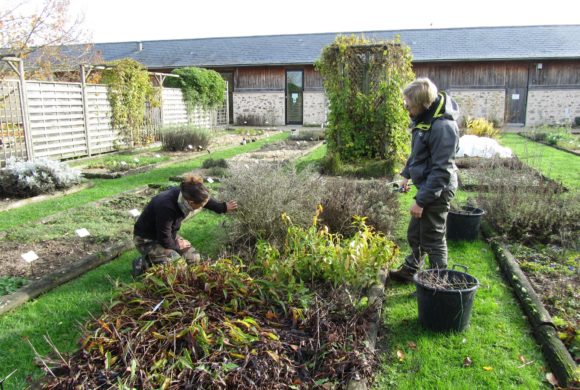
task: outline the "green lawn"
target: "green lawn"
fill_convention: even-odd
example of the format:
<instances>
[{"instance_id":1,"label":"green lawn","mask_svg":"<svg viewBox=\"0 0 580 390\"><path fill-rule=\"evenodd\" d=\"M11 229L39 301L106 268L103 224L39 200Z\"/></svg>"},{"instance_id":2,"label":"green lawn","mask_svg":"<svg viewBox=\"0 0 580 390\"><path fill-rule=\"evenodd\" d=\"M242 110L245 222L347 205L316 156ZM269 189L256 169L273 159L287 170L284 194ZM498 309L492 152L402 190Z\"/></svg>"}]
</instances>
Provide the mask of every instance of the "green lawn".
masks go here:
<instances>
[{"instance_id":1,"label":"green lawn","mask_svg":"<svg viewBox=\"0 0 580 390\"><path fill-rule=\"evenodd\" d=\"M503 145L511 148L514 153L523 161L529 165L537 169L546 176L561 182L567 189L580 189L580 157L574 155L528 139L513 133L505 133L501 135L500 142Z\"/></svg>"},{"instance_id":2,"label":"green lawn","mask_svg":"<svg viewBox=\"0 0 580 390\"><path fill-rule=\"evenodd\" d=\"M384 309L384 337L379 345L383 353L383 362L376 379L376 388L424 389L539 388L547 386L543 380L545 363L521 310L508 285L502 278L490 248L483 241L449 243L449 265L456 263L470 267L468 272L481 282L475 298L470 327L462 333L440 334L425 330L418 323L417 299L411 295L415 290L414 285L405 285L390 281L387 286ZM397 234L403 257L409 249L405 241L408 210L413 199L412 193L401 196L401 207L405 212L398 229ZM473 361L470 367L462 367L466 356ZM523 367L520 355L532 363ZM402 359L396 355L399 350L404 354ZM460 194L460 198L465 198L465 194Z\"/></svg>"}]
</instances>

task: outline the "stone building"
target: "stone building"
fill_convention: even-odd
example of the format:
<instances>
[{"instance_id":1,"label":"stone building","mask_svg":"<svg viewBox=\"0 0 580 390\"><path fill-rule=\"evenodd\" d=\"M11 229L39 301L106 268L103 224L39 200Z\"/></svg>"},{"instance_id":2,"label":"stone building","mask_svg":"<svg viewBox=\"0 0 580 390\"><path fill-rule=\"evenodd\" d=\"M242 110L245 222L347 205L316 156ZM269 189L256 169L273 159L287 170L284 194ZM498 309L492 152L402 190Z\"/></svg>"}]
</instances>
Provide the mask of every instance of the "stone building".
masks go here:
<instances>
[{"instance_id":1,"label":"stone building","mask_svg":"<svg viewBox=\"0 0 580 390\"><path fill-rule=\"evenodd\" d=\"M545 124L569 124L580 119L580 25L556 26L492 27L354 32L339 33L343 35L360 34L371 40L390 40L397 36L412 50L414 71L419 76L427 76L459 101L464 116L483 117L505 125L530 126ZM217 70L229 83L230 123L244 125L320 124L325 121L326 100L322 80L314 65L324 47L333 42L338 33L308 34L106 43L94 45L106 61L129 57L135 59L153 71L168 72L178 67L195 66Z\"/></svg>"}]
</instances>

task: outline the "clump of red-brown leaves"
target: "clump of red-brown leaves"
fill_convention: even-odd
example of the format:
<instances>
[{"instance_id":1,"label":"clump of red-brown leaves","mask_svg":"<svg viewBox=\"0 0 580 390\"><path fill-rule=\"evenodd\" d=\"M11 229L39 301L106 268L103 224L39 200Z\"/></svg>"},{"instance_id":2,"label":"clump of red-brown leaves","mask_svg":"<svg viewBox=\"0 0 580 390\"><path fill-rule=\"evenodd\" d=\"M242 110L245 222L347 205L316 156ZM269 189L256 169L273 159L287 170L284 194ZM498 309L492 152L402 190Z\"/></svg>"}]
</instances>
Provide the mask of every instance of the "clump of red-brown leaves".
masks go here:
<instances>
[{"instance_id":1,"label":"clump of red-brown leaves","mask_svg":"<svg viewBox=\"0 0 580 390\"><path fill-rule=\"evenodd\" d=\"M214 264L204 263L190 267L180 263L152 269L141 281L126 288L106 313L87 325L80 350L68 358L56 353L57 359L44 359L47 376L42 386L47 389L87 389L106 388L219 389L234 388L238 389L341 388L353 377L370 379L376 360L364 343L371 308L357 309L346 289L333 289L327 286L315 292L305 287L287 289L266 280L252 277L237 262L221 259Z\"/></svg>"}]
</instances>

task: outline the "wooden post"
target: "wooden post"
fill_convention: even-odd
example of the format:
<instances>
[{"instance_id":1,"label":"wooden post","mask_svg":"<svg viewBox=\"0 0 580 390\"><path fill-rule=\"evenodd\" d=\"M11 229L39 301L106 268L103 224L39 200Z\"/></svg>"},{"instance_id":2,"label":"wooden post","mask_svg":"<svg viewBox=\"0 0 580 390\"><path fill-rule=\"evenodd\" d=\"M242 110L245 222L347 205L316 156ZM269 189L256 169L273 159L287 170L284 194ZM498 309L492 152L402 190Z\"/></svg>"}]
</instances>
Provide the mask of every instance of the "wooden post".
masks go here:
<instances>
[{"instance_id":1,"label":"wooden post","mask_svg":"<svg viewBox=\"0 0 580 390\"><path fill-rule=\"evenodd\" d=\"M26 91L25 76L23 61L21 58L11 57L5 57L3 58L15 72L19 77L19 90L22 119L22 123L25 139L25 145L27 153L27 159L33 162L34 158L32 139L30 128L30 123L28 113L28 103ZM18 64L18 68L12 63L17 62Z\"/></svg>"},{"instance_id":2,"label":"wooden post","mask_svg":"<svg viewBox=\"0 0 580 390\"><path fill-rule=\"evenodd\" d=\"M88 107L86 85L86 80L87 76L85 68L85 65L80 65L81 82L81 86L83 105L83 116L84 122L85 136L87 148L87 153L90 158L92 156L90 136L89 128Z\"/></svg>"}]
</instances>

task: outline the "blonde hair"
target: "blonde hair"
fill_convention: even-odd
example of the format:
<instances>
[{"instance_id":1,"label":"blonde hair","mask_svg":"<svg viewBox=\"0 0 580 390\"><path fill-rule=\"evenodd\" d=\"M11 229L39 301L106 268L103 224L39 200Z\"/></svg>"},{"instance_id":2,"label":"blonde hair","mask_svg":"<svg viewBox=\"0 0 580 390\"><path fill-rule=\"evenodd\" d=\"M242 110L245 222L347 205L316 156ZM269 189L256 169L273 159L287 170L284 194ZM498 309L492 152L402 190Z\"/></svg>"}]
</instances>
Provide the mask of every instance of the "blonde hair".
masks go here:
<instances>
[{"instance_id":1,"label":"blonde hair","mask_svg":"<svg viewBox=\"0 0 580 390\"><path fill-rule=\"evenodd\" d=\"M208 189L204 186L203 181L201 177L190 174L181 182L180 187L182 193L185 198L196 203L201 203L209 198L209 193Z\"/></svg>"},{"instance_id":2,"label":"blonde hair","mask_svg":"<svg viewBox=\"0 0 580 390\"><path fill-rule=\"evenodd\" d=\"M414 106L414 107L428 109L431 105L436 99L438 94L438 90L434 83L430 79L426 78L418 78L405 87L403 92L404 96L408 99L409 103Z\"/></svg>"}]
</instances>

